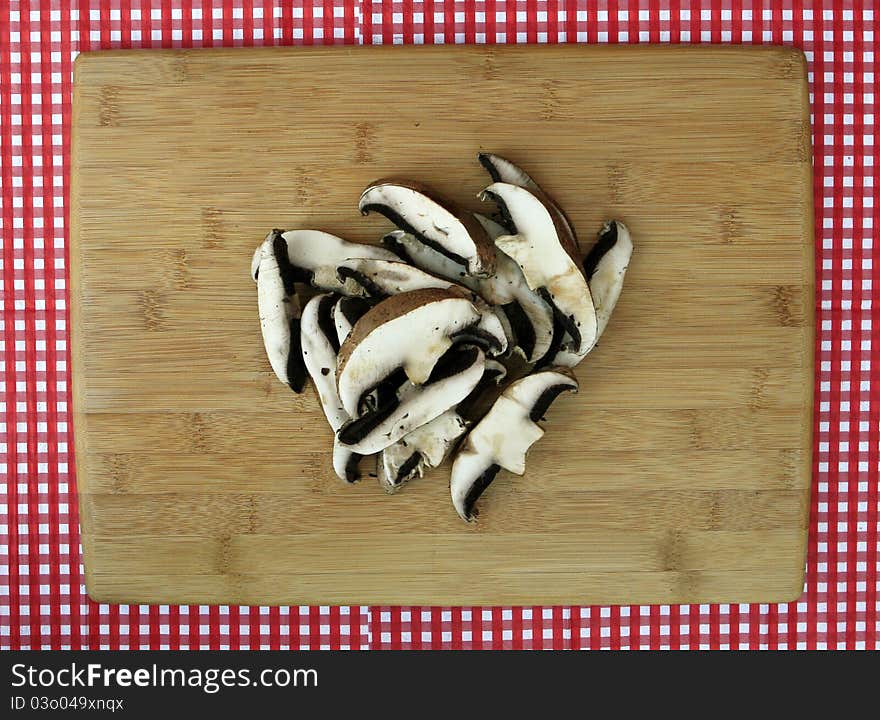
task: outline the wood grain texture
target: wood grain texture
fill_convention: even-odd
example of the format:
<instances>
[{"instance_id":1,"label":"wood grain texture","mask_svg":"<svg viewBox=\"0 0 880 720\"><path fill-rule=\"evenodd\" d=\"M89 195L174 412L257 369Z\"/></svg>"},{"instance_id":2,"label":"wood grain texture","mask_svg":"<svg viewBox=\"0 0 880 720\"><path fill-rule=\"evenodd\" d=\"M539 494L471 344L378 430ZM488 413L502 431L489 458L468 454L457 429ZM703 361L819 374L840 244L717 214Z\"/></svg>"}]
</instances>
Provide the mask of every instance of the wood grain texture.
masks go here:
<instances>
[{"instance_id":1,"label":"wood grain texture","mask_svg":"<svg viewBox=\"0 0 880 720\"><path fill-rule=\"evenodd\" d=\"M73 131L71 287L75 435L87 588L93 599L115 602L376 604L639 603L790 600L801 593L810 487L815 305L809 116L803 56L793 49L753 48L422 47L100 53L77 59ZM632 230L636 249L619 306L600 345L577 370L581 392L559 400L549 413L546 437L533 448L524 478L502 473L482 499L479 523L465 526L450 507L446 466L389 498L372 479L346 488L331 475L329 432L312 389L297 397L277 383L264 356L249 263L254 248L271 227L315 227L358 241L376 241L388 223L357 214L358 192L371 179L392 174L422 179L471 208L487 179L474 157L479 150L495 151L523 165L567 209L586 249L605 218L622 218Z\"/></svg>"}]
</instances>

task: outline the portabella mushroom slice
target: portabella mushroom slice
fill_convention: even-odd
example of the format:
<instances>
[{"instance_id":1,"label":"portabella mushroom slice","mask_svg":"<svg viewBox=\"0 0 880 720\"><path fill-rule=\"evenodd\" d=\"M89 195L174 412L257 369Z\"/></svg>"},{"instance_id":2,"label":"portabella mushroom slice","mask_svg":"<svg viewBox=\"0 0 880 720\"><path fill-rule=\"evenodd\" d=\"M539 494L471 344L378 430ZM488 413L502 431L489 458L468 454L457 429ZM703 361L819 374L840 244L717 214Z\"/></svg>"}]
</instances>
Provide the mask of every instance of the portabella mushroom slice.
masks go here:
<instances>
[{"instance_id":1,"label":"portabella mushroom slice","mask_svg":"<svg viewBox=\"0 0 880 720\"><path fill-rule=\"evenodd\" d=\"M286 244L289 263L295 271L295 278L297 282L310 284L317 288L346 295L362 294L360 286L353 282L347 282L337 276L337 268L346 258L357 257L397 260L391 252L382 247L360 243L349 242L329 233L315 230L293 230L287 231L273 230L267 239L281 237Z\"/></svg>"},{"instance_id":2,"label":"portabella mushroom slice","mask_svg":"<svg viewBox=\"0 0 880 720\"><path fill-rule=\"evenodd\" d=\"M341 263L337 270L340 279L352 280L362 286L368 297L379 299L423 289L459 289L463 293L468 293L464 288L446 279L439 278L399 260L391 261L367 258L350 258ZM471 301L482 316L474 329L459 338L478 344L491 355L501 355L507 351L510 328L507 319L500 310L492 307L476 294L469 293Z\"/></svg>"},{"instance_id":3,"label":"portabella mushroom slice","mask_svg":"<svg viewBox=\"0 0 880 720\"><path fill-rule=\"evenodd\" d=\"M631 235L625 224L616 220L606 222L599 234L597 241L585 259L583 265L585 277L588 281L595 307L597 318L597 336L602 335L620 296L625 276L633 251Z\"/></svg>"},{"instance_id":4,"label":"portabella mushroom slice","mask_svg":"<svg viewBox=\"0 0 880 720\"><path fill-rule=\"evenodd\" d=\"M385 449L409 433L434 419L463 400L478 383L483 374L485 357L482 350L475 346L454 347L436 366L424 383L415 385L407 381L403 383L390 399L384 399L377 407L346 423L338 432L338 440L355 452L363 455L375 453Z\"/></svg>"},{"instance_id":5,"label":"portabella mushroom slice","mask_svg":"<svg viewBox=\"0 0 880 720\"><path fill-rule=\"evenodd\" d=\"M495 269L495 249L484 229L469 212L461 209L452 201L424 185L410 181L399 181L386 179L374 182L363 191L359 203L359 209L364 215L374 210L385 216L401 229L407 231L423 243L457 263L465 266L469 275L491 276Z\"/></svg>"},{"instance_id":6,"label":"portabella mushroom slice","mask_svg":"<svg viewBox=\"0 0 880 720\"><path fill-rule=\"evenodd\" d=\"M353 482L360 478L359 462L363 456L340 443L336 437L336 432L350 419L339 399L335 382L335 373L339 344L332 316L337 297L333 294L315 295L303 309L301 321L301 344L304 363L312 379L323 410L334 436L333 453L333 466L338 477L347 482Z\"/></svg>"},{"instance_id":7,"label":"portabella mushroom slice","mask_svg":"<svg viewBox=\"0 0 880 720\"><path fill-rule=\"evenodd\" d=\"M295 292L296 270L288 262L286 245L281 238L270 234L256 250L252 259L251 273L257 284L259 315L264 346L271 366L279 380L297 393L301 392L304 386L306 374L300 348L300 310Z\"/></svg>"},{"instance_id":8,"label":"portabella mushroom slice","mask_svg":"<svg viewBox=\"0 0 880 720\"><path fill-rule=\"evenodd\" d=\"M455 443L466 431L467 427L463 419L456 411L451 409L443 413L436 418L409 433L380 453L378 463L378 473L380 485L389 493L396 492L402 485L416 476L421 477L425 469L439 466L451 451Z\"/></svg>"},{"instance_id":9,"label":"portabella mushroom slice","mask_svg":"<svg viewBox=\"0 0 880 720\"><path fill-rule=\"evenodd\" d=\"M336 377L338 391L343 407L350 416L358 417L361 398L372 391L400 367L412 384L421 385L427 381L437 362L456 341L456 336L468 331L479 323L480 315L472 302L459 291L451 289L427 289L397 295L382 301L359 319L340 350Z\"/></svg>"},{"instance_id":10,"label":"portabella mushroom slice","mask_svg":"<svg viewBox=\"0 0 880 720\"><path fill-rule=\"evenodd\" d=\"M598 236L598 240L586 257L583 264L584 272L589 284L597 315L597 340L604 332L621 293L625 276L633 250L633 246L629 230L621 221L612 220L605 223ZM552 364L564 366L574 366L580 361L580 357L570 352L562 350L555 354Z\"/></svg>"},{"instance_id":11,"label":"portabella mushroom slice","mask_svg":"<svg viewBox=\"0 0 880 720\"><path fill-rule=\"evenodd\" d=\"M336 271L341 280L352 280L363 287L368 296L376 298L383 298L407 292L431 288L444 289L451 285L450 281L435 276L419 268L401 261L398 256L392 260L380 260L368 258L349 258L339 264Z\"/></svg>"},{"instance_id":12,"label":"portabella mushroom slice","mask_svg":"<svg viewBox=\"0 0 880 720\"><path fill-rule=\"evenodd\" d=\"M459 438L464 434L469 426L479 418L484 410L481 400L487 393L487 389L501 382L507 372L505 365L487 358L482 377L472 391L453 410L448 410L436 418L406 435L380 453L378 464L379 484L389 493L395 492L405 483L417 476L421 477L425 469L438 467L450 454Z\"/></svg>"},{"instance_id":13,"label":"portabella mushroom slice","mask_svg":"<svg viewBox=\"0 0 880 720\"><path fill-rule=\"evenodd\" d=\"M336 295L327 293L314 296L306 305L303 311L301 322L301 342L303 358L307 369L314 383L324 413L331 428L335 432L351 417L342 405L336 388L335 377L338 351L340 347L332 317L332 313L336 300Z\"/></svg>"},{"instance_id":14,"label":"portabella mushroom slice","mask_svg":"<svg viewBox=\"0 0 880 720\"><path fill-rule=\"evenodd\" d=\"M496 275L486 281L493 284L496 296L502 296L505 289L511 298L501 306L508 320L518 350L527 363L532 364L540 362L551 348L555 321L553 308L537 293L530 288L519 265L508 255L496 247ZM506 234L506 229L490 218L478 213L474 213L475 218L482 224L493 241Z\"/></svg>"},{"instance_id":15,"label":"portabella mushroom slice","mask_svg":"<svg viewBox=\"0 0 880 720\"><path fill-rule=\"evenodd\" d=\"M502 311L509 329L509 337L515 340L515 346L529 363L533 363L545 355L550 346L553 333L553 312L550 306L529 288L519 267L512 259L501 252L496 252L496 273L492 277L480 278L468 275L466 268L420 242L411 234L400 229L386 234L382 242L405 262L410 263L435 276L441 277L465 286L491 305ZM485 227L490 237L495 233L504 234L503 228L484 216L475 214L476 219Z\"/></svg>"},{"instance_id":16,"label":"portabella mushroom slice","mask_svg":"<svg viewBox=\"0 0 880 720\"><path fill-rule=\"evenodd\" d=\"M480 194L482 200L494 200L516 230L516 234L500 236L495 241L500 250L514 259L520 267L530 288L536 291L553 307L555 320L562 325L568 337L562 344L561 350L566 350L581 358L594 346L597 336L597 318L588 284L575 259L562 242L562 234L550 211L541 199L527 190L507 183L493 183Z\"/></svg>"},{"instance_id":17,"label":"portabella mushroom slice","mask_svg":"<svg viewBox=\"0 0 880 720\"><path fill-rule=\"evenodd\" d=\"M510 161L498 155L490 153L478 153L478 160L491 176L493 182L502 182L518 186L528 190L543 200L557 223L564 232L565 237L562 241L564 246L574 252L579 245L578 239L572 223L564 211L554 199L529 176L526 172Z\"/></svg>"},{"instance_id":18,"label":"portabella mushroom slice","mask_svg":"<svg viewBox=\"0 0 880 720\"><path fill-rule=\"evenodd\" d=\"M516 381L506 388L483 419L469 432L453 463L450 488L453 505L461 518L469 522L475 518L475 503L502 468L520 476L524 473L526 455L531 446L544 435L544 430L538 424L559 393L578 390L578 383L568 370L560 369L548 369L540 371Z\"/></svg>"},{"instance_id":19,"label":"portabella mushroom slice","mask_svg":"<svg viewBox=\"0 0 880 720\"><path fill-rule=\"evenodd\" d=\"M497 154L480 152L477 159L490 175L493 182L502 182L512 184L529 190L534 193L543 192L539 185L522 169L510 161Z\"/></svg>"}]
</instances>

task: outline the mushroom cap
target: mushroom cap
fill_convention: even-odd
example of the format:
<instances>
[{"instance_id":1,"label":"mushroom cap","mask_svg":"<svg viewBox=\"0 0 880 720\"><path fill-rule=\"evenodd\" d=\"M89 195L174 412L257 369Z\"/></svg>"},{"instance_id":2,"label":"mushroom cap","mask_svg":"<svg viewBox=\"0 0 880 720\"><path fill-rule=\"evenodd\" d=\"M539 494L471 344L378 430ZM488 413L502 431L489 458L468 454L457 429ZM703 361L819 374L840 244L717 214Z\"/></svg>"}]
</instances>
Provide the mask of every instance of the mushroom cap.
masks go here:
<instances>
[{"instance_id":1,"label":"mushroom cap","mask_svg":"<svg viewBox=\"0 0 880 720\"><path fill-rule=\"evenodd\" d=\"M374 210L385 216L402 229L412 234L421 241L454 261L466 266L469 274L480 276L489 276L494 272L495 248L483 228L468 211L462 210L456 203L423 184L407 180L381 179L372 183L363 191L359 203L359 209L364 215Z\"/></svg>"},{"instance_id":2,"label":"mushroom cap","mask_svg":"<svg viewBox=\"0 0 880 720\"><path fill-rule=\"evenodd\" d=\"M352 417L357 417L360 398L393 372L402 367L410 381L418 386L427 380L440 357L452 346L456 334L474 327L480 321L480 314L469 299L454 289L426 289L393 296L375 306L359 319L338 353L337 386L343 406Z\"/></svg>"},{"instance_id":3,"label":"mushroom cap","mask_svg":"<svg viewBox=\"0 0 880 720\"><path fill-rule=\"evenodd\" d=\"M519 475L524 474L526 455L531 446L544 435L544 430L538 424L555 398L563 391L577 391L578 385L572 374L565 369L553 368L534 373L511 383L498 398L484 417L468 434L453 463L450 486L451 497L456 511L466 521L473 519L473 505L501 468Z\"/></svg>"},{"instance_id":4,"label":"mushroom cap","mask_svg":"<svg viewBox=\"0 0 880 720\"><path fill-rule=\"evenodd\" d=\"M490 175L493 182L503 182L519 186L534 192L542 190L537 183L522 169L507 159L497 154L480 152L477 159Z\"/></svg>"}]
</instances>

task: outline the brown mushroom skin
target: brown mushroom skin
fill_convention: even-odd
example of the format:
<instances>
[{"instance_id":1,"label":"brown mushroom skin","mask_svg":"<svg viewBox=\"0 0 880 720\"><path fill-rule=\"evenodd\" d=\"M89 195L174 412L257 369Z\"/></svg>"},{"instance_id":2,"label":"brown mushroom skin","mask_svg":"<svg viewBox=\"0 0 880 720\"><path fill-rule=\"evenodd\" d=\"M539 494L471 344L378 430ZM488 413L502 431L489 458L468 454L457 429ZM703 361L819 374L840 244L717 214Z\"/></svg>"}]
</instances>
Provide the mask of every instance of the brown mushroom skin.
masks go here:
<instances>
[{"instance_id":1,"label":"brown mushroom skin","mask_svg":"<svg viewBox=\"0 0 880 720\"><path fill-rule=\"evenodd\" d=\"M470 299L469 294L455 288L443 289L436 289L433 288L409 292L394 296L376 305L369 310L357 321L348 337L341 347L338 356L337 375L338 379L346 365L355 347L374 330L383 324L431 302L453 298L459 298Z\"/></svg>"}]
</instances>

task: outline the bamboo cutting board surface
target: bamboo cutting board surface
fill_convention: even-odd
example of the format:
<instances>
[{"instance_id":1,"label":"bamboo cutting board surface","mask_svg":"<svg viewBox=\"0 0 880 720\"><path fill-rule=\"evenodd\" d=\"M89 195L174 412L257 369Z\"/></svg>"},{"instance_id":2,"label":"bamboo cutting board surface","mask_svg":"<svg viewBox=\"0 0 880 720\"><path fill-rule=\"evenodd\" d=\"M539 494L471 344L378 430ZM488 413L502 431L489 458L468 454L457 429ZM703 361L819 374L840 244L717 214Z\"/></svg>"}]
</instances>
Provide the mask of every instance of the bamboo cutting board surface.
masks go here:
<instances>
[{"instance_id":1,"label":"bamboo cutting board surface","mask_svg":"<svg viewBox=\"0 0 880 720\"><path fill-rule=\"evenodd\" d=\"M277 50L111 52L78 57L73 122L71 293L76 450L87 589L94 599L109 602L280 604L508 604L784 601L801 594L810 486L813 377L814 287L810 135L805 66L800 52L778 48L570 48L329 48ZM351 488L334 479L330 465L331 436L312 388L298 397L276 381L263 352L250 263L252 251L271 227L315 227L358 241L376 241L389 226L382 218L358 216L358 192L372 179L391 174L424 180L476 210L475 193L489 181L474 157L479 150L497 151L525 167L566 208L587 248L604 219L617 216L630 226L636 249L620 302L600 345L577 370L581 393L560 398L548 414L545 437L532 448L524 478L502 472L481 500L478 524L464 525L450 506L447 465L389 497L370 478Z\"/></svg>"}]
</instances>

